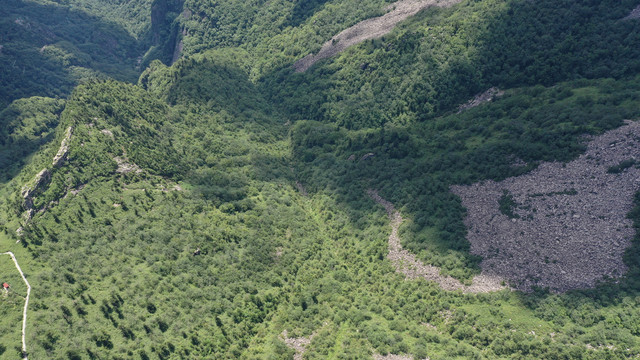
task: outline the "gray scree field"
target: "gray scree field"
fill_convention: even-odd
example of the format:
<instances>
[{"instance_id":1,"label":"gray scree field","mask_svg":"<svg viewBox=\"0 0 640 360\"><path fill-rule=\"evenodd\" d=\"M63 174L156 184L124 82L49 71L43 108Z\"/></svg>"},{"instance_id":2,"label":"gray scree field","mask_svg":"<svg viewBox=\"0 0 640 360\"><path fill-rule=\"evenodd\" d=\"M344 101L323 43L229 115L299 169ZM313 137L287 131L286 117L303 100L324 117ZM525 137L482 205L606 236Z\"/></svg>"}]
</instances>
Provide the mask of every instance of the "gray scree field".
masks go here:
<instances>
[{"instance_id":1,"label":"gray scree field","mask_svg":"<svg viewBox=\"0 0 640 360\"><path fill-rule=\"evenodd\" d=\"M627 215L632 208L634 195L640 188L640 160L640 123L628 121L626 125L594 138L590 141L584 154L569 163L543 163L530 173L498 182L488 181L467 186L454 186L450 189L461 198L462 204L468 211L465 221L472 253L483 256L482 267L484 272L507 279L514 288L526 291L537 285L555 292L562 292L573 289L594 287L603 278L617 278L626 272L623 255L635 232ZM499 203L503 203L502 212Z\"/></svg>"}]
</instances>

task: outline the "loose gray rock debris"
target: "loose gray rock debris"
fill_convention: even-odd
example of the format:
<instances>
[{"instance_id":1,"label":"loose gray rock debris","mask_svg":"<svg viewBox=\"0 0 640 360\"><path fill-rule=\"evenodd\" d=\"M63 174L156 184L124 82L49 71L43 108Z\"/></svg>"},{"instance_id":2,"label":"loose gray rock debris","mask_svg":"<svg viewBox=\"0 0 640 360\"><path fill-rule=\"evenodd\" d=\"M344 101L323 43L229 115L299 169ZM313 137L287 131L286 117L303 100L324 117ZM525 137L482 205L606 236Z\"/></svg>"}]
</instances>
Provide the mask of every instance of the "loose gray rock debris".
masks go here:
<instances>
[{"instance_id":1,"label":"loose gray rock debris","mask_svg":"<svg viewBox=\"0 0 640 360\"><path fill-rule=\"evenodd\" d=\"M640 5L637 6L637 7L632 10L629 14L629 15L622 19L624 20L639 19L640 17Z\"/></svg>"},{"instance_id":2,"label":"loose gray rock debris","mask_svg":"<svg viewBox=\"0 0 640 360\"><path fill-rule=\"evenodd\" d=\"M640 188L640 169L634 160L640 159L640 122L628 122L623 126L592 139L583 155L569 163L544 163L530 173L498 182L488 181L467 186L452 186L451 191L458 195L467 211L465 222L472 253L483 256L482 268L509 280L514 288L527 291L537 286L556 292L593 287L604 278L617 278L624 274L627 269L623 261L623 254L635 233L631 220L626 217L633 205L633 196ZM512 201L511 216L506 215L499 210L499 199L509 193ZM617 174L607 171L617 166ZM623 162L634 165L620 166Z\"/></svg>"},{"instance_id":3,"label":"loose gray rock debris","mask_svg":"<svg viewBox=\"0 0 640 360\"><path fill-rule=\"evenodd\" d=\"M474 107L476 107L484 103L493 101L496 98L504 95L504 91L501 90L493 86L484 92L477 95L466 103L459 106L458 113L460 113Z\"/></svg>"},{"instance_id":4,"label":"loose gray rock debris","mask_svg":"<svg viewBox=\"0 0 640 360\"><path fill-rule=\"evenodd\" d=\"M423 278L428 281L436 282L443 289L449 291L461 290L466 293L483 293L497 291L507 288L502 285L502 279L492 274L485 273L475 276L470 286L466 286L456 279L449 276L440 275L440 268L424 263L413 254L402 247L398 233L399 227L403 221L401 214L397 211L391 203L384 199L374 190L368 190L367 193L372 199L384 207L390 219L392 231L388 238L389 246L389 252L387 257L392 263L396 271L405 275L407 279L412 279Z\"/></svg>"},{"instance_id":5,"label":"loose gray rock debris","mask_svg":"<svg viewBox=\"0 0 640 360\"><path fill-rule=\"evenodd\" d=\"M295 351L294 360L302 360L307 347L311 343L312 339L316 336L316 332L306 337L293 338L289 338L288 335L287 330L284 330L281 337L287 346Z\"/></svg>"},{"instance_id":6,"label":"loose gray rock debris","mask_svg":"<svg viewBox=\"0 0 640 360\"><path fill-rule=\"evenodd\" d=\"M317 62L317 61L331 57L351 46L358 44L366 40L378 38L388 33L400 22L417 13L421 10L431 6L448 7L460 2L462 0L401 0L389 5L386 9L388 12L382 16L365 20L341 32L328 41L324 43L320 51L316 54L310 54L294 63L294 68L296 72L304 72Z\"/></svg>"}]
</instances>

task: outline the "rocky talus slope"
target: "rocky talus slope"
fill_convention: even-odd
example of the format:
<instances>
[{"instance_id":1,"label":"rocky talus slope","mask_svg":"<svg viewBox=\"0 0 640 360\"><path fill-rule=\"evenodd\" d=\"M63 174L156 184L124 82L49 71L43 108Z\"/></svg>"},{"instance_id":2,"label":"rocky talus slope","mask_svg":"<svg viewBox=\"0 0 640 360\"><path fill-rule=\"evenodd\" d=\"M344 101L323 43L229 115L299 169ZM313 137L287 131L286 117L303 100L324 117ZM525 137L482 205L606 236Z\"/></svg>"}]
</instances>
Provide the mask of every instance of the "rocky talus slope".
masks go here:
<instances>
[{"instance_id":1,"label":"rocky talus slope","mask_svg":"<svg viewBox=\"0 0 640 360\"><path fill-rule=\"evenodd\" d=\"M310 54L294 63L295 72L304 72L316 63L317 61L331 57L352 46L367 40L378 38L388 33L400 22L417 13L421 10L431 6L448 7L460 2L462 0L401 0L390 5L385 9L389 12L381 16L365 20L339 33L323 44L321 50L316 54Z\"/></svg>"},{"instance_id":2,"label":"rocky talus slope","mask_svg":"<svg viewBox=\"0 0 640 360\"><path fill-rule=\"evenodd\" d=\"M392 231L389 237L389 252L387 257L392 263L397 272L404 274L409 279L423 278L429 281L436 282L443 289L449 291L461 290L466 293L480 293L496 291L504 289L501 278L487 273L482 274L474 277L472 284L468 286L463 284L456 279L449 276L440 275L440 268L431 265L425 264L421 261L413 254L402 248L398 234L398 229L403 221L401 214L396 210L392 204L384 199L374 190L368 190L367 193L372 199L384 207L390 219Z\"/></svg>"},{"instance_id":3,"label":"rocky talus slope","mask_svg":"<svg viewBox=\"0 0 640 360\"><path fill-rule=\"evenodd\" d=\"M631 11L628 16L627 16L622 20L640 19L640 5L639 5Z\"/></svg>"},{"instance_id":4,"label":"rocky talus slope","mask_svg":"<svg viewBox=\"0 0 640 360\"><path fill-rule=\"evenodd\" d=\"M468 230L467 238L471 244L471 252L483 257L482 268L509 280L515 288L526 291L538 286L557 292L592 287L605 277L617 278L627 271L622 256L635 233L627 214L632 209L634 193L640 190L640 169L636 160L640 158L640 123L629 121L626 125L594 138L588 145L586 152L575 160L568 163L544 163L530 173L498 182L488 181L467 186L453 186L452 191L459 196L468 213L465 223Z\"/></svg>"}]
</instances>

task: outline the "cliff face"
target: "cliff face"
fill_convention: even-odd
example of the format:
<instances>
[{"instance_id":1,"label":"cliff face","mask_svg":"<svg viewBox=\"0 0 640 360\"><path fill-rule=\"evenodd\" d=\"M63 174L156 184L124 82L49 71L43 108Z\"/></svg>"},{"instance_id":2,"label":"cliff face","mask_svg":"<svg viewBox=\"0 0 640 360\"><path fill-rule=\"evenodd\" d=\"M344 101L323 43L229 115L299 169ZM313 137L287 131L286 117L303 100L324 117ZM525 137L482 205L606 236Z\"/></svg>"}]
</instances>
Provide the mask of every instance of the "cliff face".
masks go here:
<instances>
[{"instance_id":1,"label":"cliff face","mask_svg":"<svg viewBox=\"0 0 640 360\"><path fill-rule=\"evenodd\" d=\"M151 16L151 42L152 46L158 47L160 52L159 56L160 60L167 64L172 64L179 57L179 53L178 49L182 49L181 42L180 25L176 20L179 15L183 13L184 0L155 0L152 5Z\"/></svg>"}]
</instances>

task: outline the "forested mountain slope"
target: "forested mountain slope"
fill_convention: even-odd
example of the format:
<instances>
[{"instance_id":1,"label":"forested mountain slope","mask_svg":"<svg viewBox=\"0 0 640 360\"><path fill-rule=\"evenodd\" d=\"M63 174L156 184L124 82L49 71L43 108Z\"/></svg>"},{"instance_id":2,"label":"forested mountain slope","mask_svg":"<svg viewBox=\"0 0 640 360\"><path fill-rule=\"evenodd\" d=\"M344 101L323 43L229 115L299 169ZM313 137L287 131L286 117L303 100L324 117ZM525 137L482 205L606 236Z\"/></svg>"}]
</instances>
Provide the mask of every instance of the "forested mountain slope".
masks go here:
<instances>
[{"instance_id":1,"label":"forested mountain slope","mask_svg":"<svg viewBox=\"0 0 640 360\"><path fill-rule=\"evenodd\" d=\"M293 64L348 27L382 14L393 2L380 0L264 1L17 1L1 4L0 95L0 252L13 250L32 287L27 328L27 348L30 359L369 359L393 354L410 359L625 359L640 356L640 237L640 196L620 201L633 206L623 224L624 248L606 253L624 273L590 272L589 284L567 288L551 286L521 263L516 275L500 272L504 282L479 292L467 292L474 276L489 272L470 242L468 215L458 191L483 180L498 185L537 174L538 168L572 168L591 140L615 136L626 121L640 118L639 52L640 20L623 20L638 4L634 1L468 0L447 8L429 7L403 22L385 36L355 45L296 74ZM26 290L8 257L0 260L1 278L12 286L0 299L0 353L3 358L20 358L20 318ZM498 218L522 226L522 239L539 226L520 194L506 192L492 205ZM436 275L407 277L392 253L404 254L456 286L430 281ZM621 163L596 165L603 177L625 180L637 170L637 160L625 157ZM556 238L529 243L531 268L551 269L562 265L534 247ZM494 99L461 110L460 105L493 86ZM540 201L552 197L570 199L582 188L563 189L533 196ZM567 204L560 202L556 212L586 227ZM508 264L513 247L484 253ZM615 237L588 238L588 243L611 243ZM621 142L616 138L605 145L611 151ZM626 181L629 193L640 190Z\"/></svg>"},{"instance_id":2,"label":"forested mountain slope","mask_svg":"<svg viewBox=\"0 0 640 360\"><path fill-rule=\"evenodd\" d=\"M6 106L11 100L31 96L66 97L78 83L91 78L111 78L134 82L142 69L153 59L170 61L173 51L175 35L171 25L180 4L175 0L98 1L82 1L12 0L4 2L0 8L0 106Z\"/></svg>"}]
</instances>

